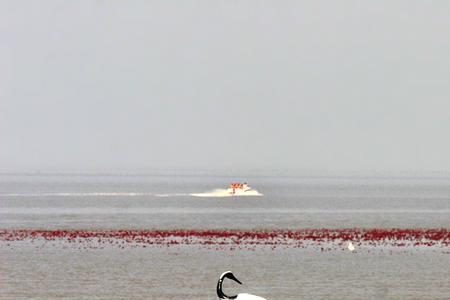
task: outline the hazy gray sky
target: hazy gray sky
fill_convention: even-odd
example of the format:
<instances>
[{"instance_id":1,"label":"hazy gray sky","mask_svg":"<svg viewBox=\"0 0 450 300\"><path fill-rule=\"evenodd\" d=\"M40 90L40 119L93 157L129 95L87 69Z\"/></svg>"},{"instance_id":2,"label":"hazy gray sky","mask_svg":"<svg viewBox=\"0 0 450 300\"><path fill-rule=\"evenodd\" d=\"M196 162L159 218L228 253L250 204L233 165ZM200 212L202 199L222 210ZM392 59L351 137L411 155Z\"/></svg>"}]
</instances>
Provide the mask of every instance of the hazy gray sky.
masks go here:
<instances>
[{"instance_id":1,"label":"hazy gray sky","mask_svg":"<svg viewBox=\"0 0 450 300\"><path fill-rule=\"evenodd\" d=\"M181 167L192 168L276 168L346 170L450 170L450 1L444 1L164 1L11 1L0 1L0 170L16 170L77 169L86 170Z\"/></svg>"}]
</instances>

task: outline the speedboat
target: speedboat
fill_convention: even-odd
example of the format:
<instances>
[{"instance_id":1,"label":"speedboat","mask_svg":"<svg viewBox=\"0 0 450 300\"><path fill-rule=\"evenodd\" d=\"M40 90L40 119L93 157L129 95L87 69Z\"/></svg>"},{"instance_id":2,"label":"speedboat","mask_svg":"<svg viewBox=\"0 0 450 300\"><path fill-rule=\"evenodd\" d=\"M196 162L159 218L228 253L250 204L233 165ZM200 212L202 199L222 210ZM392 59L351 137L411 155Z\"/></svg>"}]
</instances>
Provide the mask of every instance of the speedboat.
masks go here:
<instances>
[{"instance_id":1,"label":"speedboat","mask_svg":"<svg viewBox=\"0 0 450 300\"><path fill-rule=\"evenodd\" d=\"M252 189L246 182L242 183L231 183L227 189L227 192L231 194L232 195L241 195L249 192L253 190Z\"/></svg>"}]
</instances>

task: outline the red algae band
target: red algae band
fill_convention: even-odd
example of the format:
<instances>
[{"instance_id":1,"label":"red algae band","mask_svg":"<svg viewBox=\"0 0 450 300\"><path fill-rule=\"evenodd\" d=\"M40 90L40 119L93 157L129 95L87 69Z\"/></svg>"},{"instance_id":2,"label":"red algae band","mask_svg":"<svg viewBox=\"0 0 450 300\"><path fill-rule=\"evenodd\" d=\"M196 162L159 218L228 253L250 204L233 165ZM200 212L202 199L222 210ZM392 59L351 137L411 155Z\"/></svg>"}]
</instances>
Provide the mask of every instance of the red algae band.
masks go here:
<instances>
[{"instance_id":1,"label":"red algae band","mask_svg":"<svg viewBox=\"0 0 450 300\"><path fill-rule=\"evenodd\" d=\"M401 229L397 228L385 229L353 229L311 229L289 230L252 230L248 231L236 230L35 230L31 229L15 230L0 230L0 240L9 242L33 240L50 241L62 241L70 243L86 243L131 245L136 246L159 245L166 246L175 245L226 246L251 247L262 245L306 248L310 246L322 246L328 244L341 245L347 241L351 241L356 244L370 246L393 246L397 247L408 246L436 246L445 248L450 246L450 229Z\"/></svg>"}]
</instances>

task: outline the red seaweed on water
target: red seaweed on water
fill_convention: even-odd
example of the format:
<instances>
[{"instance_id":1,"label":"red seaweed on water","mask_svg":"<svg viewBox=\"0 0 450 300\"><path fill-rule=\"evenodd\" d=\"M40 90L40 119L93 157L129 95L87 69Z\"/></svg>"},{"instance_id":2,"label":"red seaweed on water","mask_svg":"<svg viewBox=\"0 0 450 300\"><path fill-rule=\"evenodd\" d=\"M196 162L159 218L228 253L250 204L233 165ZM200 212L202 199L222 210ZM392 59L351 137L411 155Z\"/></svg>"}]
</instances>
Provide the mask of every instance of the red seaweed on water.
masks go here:
<instances>
[{"instance_id":1,"label":"red seaweed on water","mask_svg":"<svg viewBox=\"0 0 450 300\"><path fill-rule=\"evenodd\" d=\"M321 249L325 249L325 243L336 243L341 249L346 241L351 241L360 245L365 244L372 246L383 246L406 247L431 246L450 247L450 230L441 228L435 229L410 229L400 228L380 229L376 228L366 229L351 228L349 229L310 229L288 230L185 230L178 229L170 230L127 230L123 229L117 230L44 230L34 229L0 230L0 240L9 242L31 240L56 241L61 240L71 243L82 243L113 244L119 241L123 244L142 245L161 245L165 246L178 245L184 245L217 246L221 247L226 246L232 247L241 246L251 248L259 245L272 247L281 246L303 248L313 245L317 246Z\"/></svg>"}]
</instances>

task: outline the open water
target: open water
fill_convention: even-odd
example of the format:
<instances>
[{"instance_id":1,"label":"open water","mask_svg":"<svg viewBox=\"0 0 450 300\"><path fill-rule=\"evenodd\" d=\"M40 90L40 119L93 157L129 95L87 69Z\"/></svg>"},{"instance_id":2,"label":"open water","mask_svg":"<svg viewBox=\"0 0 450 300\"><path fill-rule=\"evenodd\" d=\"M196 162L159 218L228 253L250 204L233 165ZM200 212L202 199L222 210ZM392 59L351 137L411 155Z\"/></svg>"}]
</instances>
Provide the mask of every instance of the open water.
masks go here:
<instances>
[{"instance_id":1,"label":"open water","mask_svg":"<svg viewBox=\"0 0 450 300\"><path fill-rule=\"evenodd\" d=\"M333 175L302 175L261 172L239 177L217 172L157 172L141 174L120 173L104 174L0 174L0 230L9 233L19 230L65 230L110 231L127 229L144 230L173 230L178 229L199 231L213 229L220 232L232 229L251 232L306 229L380 228L425 229L450 229L450 177L443 176ZM120 246L106 245L85 247L83 239L74 245L61 237L50 241L26 237L22 239L0 239L0 299L216 299L215 286L218 276L229 268L244 284L239 286L230 282L225 283L228 294L246 292L272 299L450 299L450 247L446 244L435 247L418 246L392 247L388 244L359 246L353 253L338 243L328 249L312 245L299 248L255 243L255 247L219 247L201 244L125 244ZM252 197L196 197L191 194L208 193L219 188L225 188L231 181L246 181L265 196Z\"/></svg>"}]
</instances>

